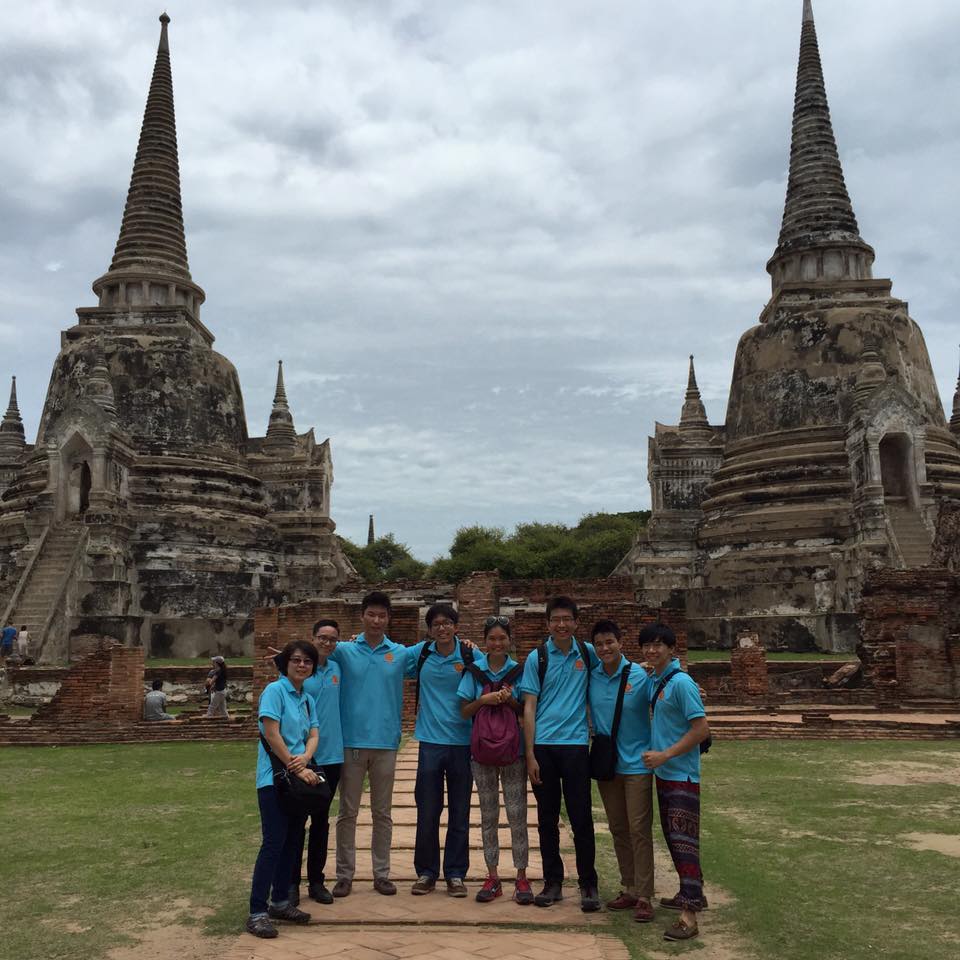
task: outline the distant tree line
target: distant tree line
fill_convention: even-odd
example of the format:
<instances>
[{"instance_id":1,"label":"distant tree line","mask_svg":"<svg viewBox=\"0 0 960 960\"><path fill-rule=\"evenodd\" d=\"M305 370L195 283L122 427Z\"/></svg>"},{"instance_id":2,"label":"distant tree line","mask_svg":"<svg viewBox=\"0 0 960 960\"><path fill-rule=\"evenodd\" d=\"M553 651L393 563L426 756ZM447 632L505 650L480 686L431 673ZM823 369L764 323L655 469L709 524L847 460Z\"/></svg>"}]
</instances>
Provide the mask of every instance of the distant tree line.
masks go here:
<instances>
[{"instance_id":1,"label":"distant tree line","mask_svg":"<svg viewBox=\"0 0 960 960\"><path fill-rule=\"evenodd\" d=\"M510 535L500 527L473 526L460 528L455 535L447 556L438 558L429 566L413 557L406 546L389 534L362 548L341 537L342 548L365 582L387 582L405 579L435 579L457 583L476 570L498 569L505 579L582 578L607 576L628 551L637 533L649 521L649 510L613 514L599 513L584 516L574 528L561 524L526 523L518 525Z\"/></svg>"}]
</instances>

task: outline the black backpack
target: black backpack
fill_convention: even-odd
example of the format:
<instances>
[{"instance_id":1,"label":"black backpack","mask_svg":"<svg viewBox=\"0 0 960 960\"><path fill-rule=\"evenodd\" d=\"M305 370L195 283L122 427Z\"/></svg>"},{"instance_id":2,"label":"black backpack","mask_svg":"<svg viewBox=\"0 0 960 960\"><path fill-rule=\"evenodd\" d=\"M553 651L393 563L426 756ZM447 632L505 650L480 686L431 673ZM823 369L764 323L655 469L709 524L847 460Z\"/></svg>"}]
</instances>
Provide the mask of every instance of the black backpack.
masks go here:
<instances>
[{"instance_id":1,"label":"black backpack","mask_svg":"<svg viewBox=\"0 0 960 960\"><path fill-rule=\"evenodd\" d=\"M420 696L420 679L422 670L425 663L431 652L431 645L432 641L427 640L422 648L418 660L416 670L416 679L415 700L416 708L418 711ZM464 663L464 669L468 669L474 665L474 651L472 647L467 647L460 643L460 653Z\"/></svg>"},{"instance_id":2,"label":"black backpack","mask_svg":"<svg viewBox=\"0 0 960 960\"><path fill-rule=\"evenodd\" d=\"M651 716L655 710L656 703L667 684L676 674L683 672L681 669L676 668L663 677L657 688L651 701ZM701 755L707 753L710 749L712 745L712 735L708 735L706 739L699 744L699 751Z\"/></svg>"},{"instance_id":3,"label":"black backpack","mask_svg":"<svg viewBox=\"0 0 960 960\"><path fill-rule=\"evenodd\" d=\"M587 702L589 702L589 691L591 667L589 654L583 641L575 638L579 653L586 672L586 680L587 684L586 689ZM543 685L547 670L547 657L546 644L542 643L537 647L538 667L538 676L542 695Z\"/></svg>"}]
</instances>

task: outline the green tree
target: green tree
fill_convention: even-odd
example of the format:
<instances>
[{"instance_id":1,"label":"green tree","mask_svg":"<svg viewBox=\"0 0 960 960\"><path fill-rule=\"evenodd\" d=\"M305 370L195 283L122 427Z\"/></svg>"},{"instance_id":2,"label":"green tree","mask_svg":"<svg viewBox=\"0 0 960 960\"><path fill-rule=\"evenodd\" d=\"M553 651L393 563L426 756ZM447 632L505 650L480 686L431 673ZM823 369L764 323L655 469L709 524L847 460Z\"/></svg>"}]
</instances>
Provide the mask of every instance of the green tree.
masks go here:
<instances>
[{"instance_id":1,"label":"green tree","mask_svg":"<svg viewBox=\"0 0 960 960\"><path fill-rule=\"evenodd\" d=\"M345 538L339 538L343 551L354 566L361 578L367 583L384 582L402 579L420 579L426 572L427 566L412 556L405 544L397 542L391 533L377 539L371 544L360 547Z\"/></svg>"}]
</instances>

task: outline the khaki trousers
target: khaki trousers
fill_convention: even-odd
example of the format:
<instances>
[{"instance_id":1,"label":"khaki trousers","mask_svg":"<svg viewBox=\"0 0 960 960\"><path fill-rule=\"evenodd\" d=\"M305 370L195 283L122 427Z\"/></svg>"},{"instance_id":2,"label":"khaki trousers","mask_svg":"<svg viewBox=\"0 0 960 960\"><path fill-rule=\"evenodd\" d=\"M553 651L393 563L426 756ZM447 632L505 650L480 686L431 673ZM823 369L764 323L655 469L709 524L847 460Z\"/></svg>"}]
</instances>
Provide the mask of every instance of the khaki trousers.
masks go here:
<instances>
[{"instance_id":1,"label":"khaki trousers","mask_svg":"<svg viewBox=\"0 0 960 960\"><path fill-rule=\"evenodd\" d=\"M614 844L623 890L633 896L649 900L653 897L654 879L652 833L652 775L616 775L613 781L597 781Z\"/></svg>"},{"instance_id":2,"label":"khaki trousers","mask_svg":"<svg viewBox=\"0 0 960 960\"><path fill-rule=\"evenodd\" d=\"M339 813L336 826L336 879L353 880L356 869L356 825L365 775L369 776L372 829L371 853L374 879L388 879L390 871L390 855L392 839L392 801L397 751L381 749L357 749L345 747L340 783Z\"/></svg>"}]
</instances>

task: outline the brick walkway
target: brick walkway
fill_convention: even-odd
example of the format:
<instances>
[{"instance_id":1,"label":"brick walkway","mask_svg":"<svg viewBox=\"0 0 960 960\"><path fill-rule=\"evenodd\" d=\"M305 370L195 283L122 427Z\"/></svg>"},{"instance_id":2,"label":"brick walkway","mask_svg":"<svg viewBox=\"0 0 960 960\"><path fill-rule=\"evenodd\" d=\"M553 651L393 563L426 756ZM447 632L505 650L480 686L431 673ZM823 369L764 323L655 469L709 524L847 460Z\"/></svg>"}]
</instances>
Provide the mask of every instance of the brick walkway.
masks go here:
<instances>
[{"instance_id":1,"label":"brick walkway","mask_svg":"<svg viewBox=\"0 0 960 960\"><path fill-rule=\"evenodd\" d=\"M310 926L282 925L278 939L264 942L243 933L224 960L317 960L333 956L345 960L515 960L628 960L629 954L619 939L607 935L604 913L582 914L575 882L566 887L567 899L547 909L518 906L509 899L513 881L504 884L505 896L490 904L477 904L473 896L485 874L476 793L471 815L469 897L459 900L446 896L442 881L434 894L413 898L408 890L414 879L413 853L416 812L413 798L417 744L407 744L399 755L393 805L394 824L391 878L399 885L396 897L385 897L373 892L370 859L370 813L368 797L365 793L358 819L357 844L357 873L352 894L328 907L305 900L300 906L313 916ZM535 803L531 792L528 817L531 847L528 875L537 887L543 871L536 845ZM505 877L513 877L509 835L504 814L501 826L501 870ZM566 826L561 824L561 844L569 871L573 866L572 840ZM533 924L546 929L529 929Z\"/></svg>"}]
</instances>

